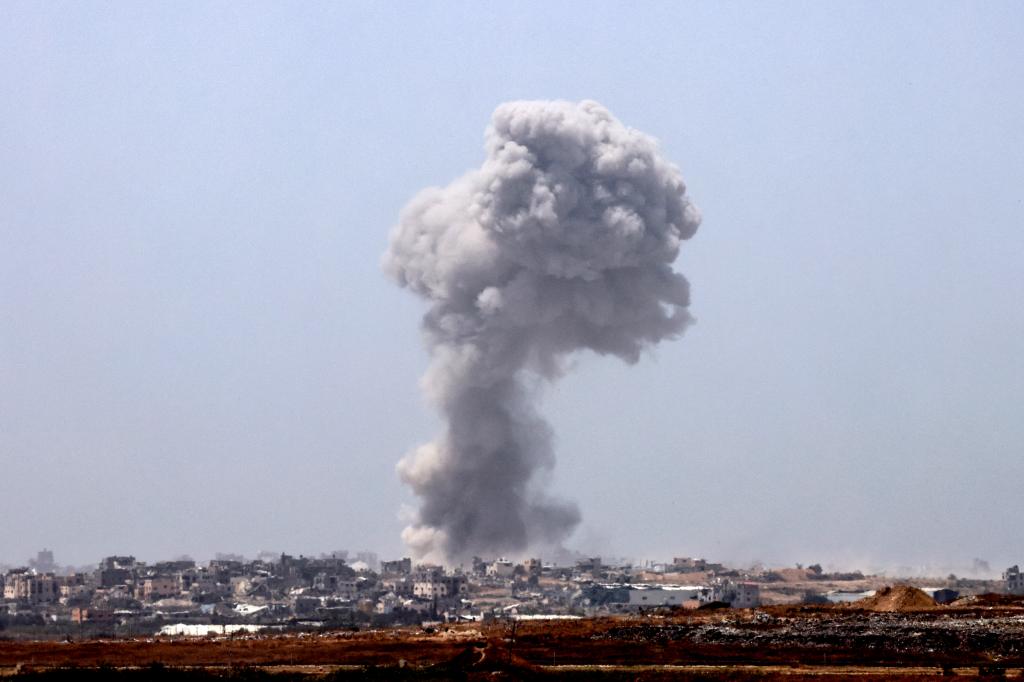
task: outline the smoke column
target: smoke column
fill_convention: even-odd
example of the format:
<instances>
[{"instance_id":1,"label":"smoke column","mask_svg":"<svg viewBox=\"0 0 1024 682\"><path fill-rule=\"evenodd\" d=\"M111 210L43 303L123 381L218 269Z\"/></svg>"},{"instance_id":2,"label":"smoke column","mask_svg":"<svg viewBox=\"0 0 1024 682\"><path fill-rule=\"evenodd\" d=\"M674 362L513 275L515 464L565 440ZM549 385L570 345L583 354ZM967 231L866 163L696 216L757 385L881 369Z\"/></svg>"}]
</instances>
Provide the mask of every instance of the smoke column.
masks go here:
<instances>
[{"instance_id":1,"label":"smoke column","mask_svg":"<svg viewBox=\"0 0 1024 682\"><path fill-rule=\"evenodd\" d=\"M446 430L438 439L415 449L398 464L399 475L423 501L415 519L403 532L403 539L420 558L463 559L474 553L509 553L561 543L581 519L576 506L544 495L542 475L554 465L551 429L537 413L531 383L561 376L567 355L583 348L635 363L644 347L679 335L690 322L688 282L671 268L683 240L693 236L701 218L687 198L679 170L661 156L653 138L623 125L597 102L519 101L498 106L485 135L486 158L481 166L444 187L423 189L403 210L384 258L384 270L398 282L430 302L422 327L433 359L421 385L446 420Z\"/></svg>"}]
</instances>

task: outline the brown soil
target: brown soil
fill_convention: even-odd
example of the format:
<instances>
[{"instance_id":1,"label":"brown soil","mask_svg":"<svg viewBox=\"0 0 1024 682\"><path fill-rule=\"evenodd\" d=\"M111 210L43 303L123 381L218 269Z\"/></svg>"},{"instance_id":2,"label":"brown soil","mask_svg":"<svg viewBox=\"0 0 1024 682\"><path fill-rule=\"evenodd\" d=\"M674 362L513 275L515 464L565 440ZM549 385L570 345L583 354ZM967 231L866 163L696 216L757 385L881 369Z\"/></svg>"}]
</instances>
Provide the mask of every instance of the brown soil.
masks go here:
<instances>
[{"instance_id":1,"label":"brown soil","mask_svg":"<svg viewBox=\"0 0 1024 682\"><path fill-rule=\"evenodd\" d=\"M429 633L416 628L281 635L192 638L160 638L63 642L0 641L0 676L20 670L44 670L58 668L143 667L155 664L211 670L253 666L272 672L307 670L310 677L356 665L393 673L411 669L458 679L490 679L495 674L586 679L748 679L756 675L793 679L812 676L898 678L932 679L957 668L970 667L971 676L990 669L1014 677L1024 668L1024 605L957 608L926 605L919 591L895 587L854 608L831 606L776 606L753 610L695 611L563 621L454 625Z\"/></svg>"},{"instance_id":2,"label":"brown soil","mask_svg":"<svg viewBox=\"0 0 1024 682\"><path fill-rule=\"evenodd\" d=\"M1002 607L1011 606L1024 607L1024 596L1018 595L996 594L982 594L962 597L951 603L951 607L959 609L970 608L979 608Z\"/></svg>"},{"instance_id":3,"label":"brown soil","mask_svg":"<svg viewBox=\"0 0 1024 682\"><path fill-rule=\"evenodd\" d=\"M894 612L903 613L935 609L937 605L933 599L920 589L905 585L885 586L871 597L854 602L850 606L868 611L881 612Z\"/></svg>"}]
</instances>

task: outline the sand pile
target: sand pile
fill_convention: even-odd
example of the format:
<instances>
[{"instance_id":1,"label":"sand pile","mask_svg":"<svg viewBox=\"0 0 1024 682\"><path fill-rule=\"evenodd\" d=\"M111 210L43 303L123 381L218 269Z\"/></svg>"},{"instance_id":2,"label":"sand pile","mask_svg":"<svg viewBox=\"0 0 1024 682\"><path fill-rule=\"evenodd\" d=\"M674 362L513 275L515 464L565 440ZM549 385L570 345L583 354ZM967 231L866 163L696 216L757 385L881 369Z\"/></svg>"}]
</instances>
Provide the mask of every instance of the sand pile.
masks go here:
<instances>
[{"instance_id":1,"label":"sand pile","mask_svg":"<svg viewBox=\"0 0 1024 682\"><path fill-rule=\"evenodd\" d=\"M851 603L853 607L876 612L902 612L937 608L933 599L920 589L905 585L885 586L871 597Z\"/></svg>"}]
</instances>

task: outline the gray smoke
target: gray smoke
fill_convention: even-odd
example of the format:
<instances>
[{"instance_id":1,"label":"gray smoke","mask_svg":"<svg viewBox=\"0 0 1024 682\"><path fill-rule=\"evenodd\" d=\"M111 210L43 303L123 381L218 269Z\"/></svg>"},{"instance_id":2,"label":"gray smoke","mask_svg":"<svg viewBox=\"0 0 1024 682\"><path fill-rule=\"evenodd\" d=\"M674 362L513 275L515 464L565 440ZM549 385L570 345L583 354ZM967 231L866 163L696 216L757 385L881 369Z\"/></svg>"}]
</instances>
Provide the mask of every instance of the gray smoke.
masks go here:
<instances>
[{"instance_id":1,"label":"gray smoke","mask_svg":"<svg viewBox=\"0 0 1024 682\"><path fill-rule=\"evenodd\" d=\"M421 558L462 559L472 553L511 553L562 542L581 519L575 505L545 496L539 475L554 465L551 429L535 411L531 379L560 377L567 355L582 348L636 362L643 347L679 335L691 321L687 279L672 270L681 242L694 234L701 219L687 198L679 170L661 156L653 138L623 125L597 102L523 101L499 105L486 132L486 158L482 166L442 188L424 189L404 208L384 260L384 268L398 282L432 303L422 325L433 362L423 380L424 390L448 422L443 436L414 450L397 465L401 477L423 501L417 515L402 537Z\"/></svg>"}]
</instances>

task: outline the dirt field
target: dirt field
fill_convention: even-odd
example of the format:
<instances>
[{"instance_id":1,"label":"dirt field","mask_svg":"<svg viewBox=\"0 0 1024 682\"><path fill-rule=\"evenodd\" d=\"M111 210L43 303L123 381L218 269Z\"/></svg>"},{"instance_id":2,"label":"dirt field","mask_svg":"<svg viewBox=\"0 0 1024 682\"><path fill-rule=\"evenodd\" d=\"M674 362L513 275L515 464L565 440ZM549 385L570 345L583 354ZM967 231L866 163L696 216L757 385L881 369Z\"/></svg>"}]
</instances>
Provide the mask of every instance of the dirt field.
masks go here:
<instances>
[{"instance_id":1,"label":"dirt field","mask_svg":"<svg viewBox=\"0 0 1024 682\"><path fill-rule=\"evenodd\" d=\"M62 642L0 641L0 674L28 679L84 679L92 676L179 679L548 679L829 679L858 678L927 680L952 675L967 677L1021 677L1024 666L1024 606L1017 600L975 598L944 608L920 602L916 595L895 591L856 606L780 606L749 610L693 611L669 615L628 616L570 621L543 621L447 626L429 633L417 628L354 632L339 631L294 635Z\"/></svg>"}]
</instances>

